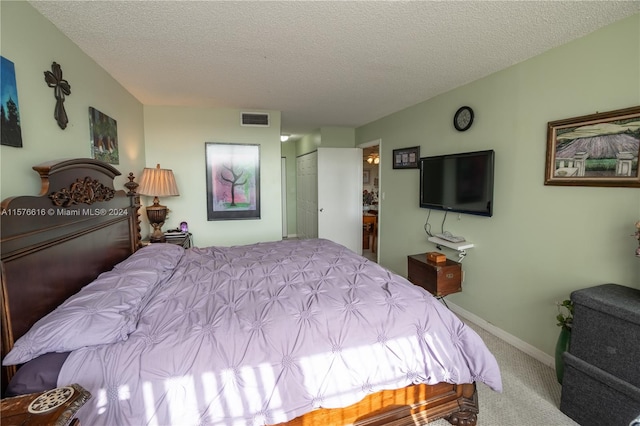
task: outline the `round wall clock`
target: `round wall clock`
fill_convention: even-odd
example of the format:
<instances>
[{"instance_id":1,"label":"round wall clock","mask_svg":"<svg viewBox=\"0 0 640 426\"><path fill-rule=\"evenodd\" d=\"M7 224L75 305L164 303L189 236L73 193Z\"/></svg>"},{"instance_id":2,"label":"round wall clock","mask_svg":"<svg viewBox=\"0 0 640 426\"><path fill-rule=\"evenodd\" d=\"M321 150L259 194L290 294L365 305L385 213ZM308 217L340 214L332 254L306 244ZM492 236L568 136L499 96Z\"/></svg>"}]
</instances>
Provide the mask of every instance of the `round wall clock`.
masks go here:
<instances>
[{"instance_id":1,"label":"round wall clock","mask_svg":"<svg viewBox=\"0 0 640 426\"><path fill-rule=\"evenodd\" d=\"M459 108L454 115L453 122L455 128L459 131L464 131L468 130L471 126L473 122L474 117L474 113L471 107L467 106L462 106L464 107Z\"/></svg>"}]
</instances>

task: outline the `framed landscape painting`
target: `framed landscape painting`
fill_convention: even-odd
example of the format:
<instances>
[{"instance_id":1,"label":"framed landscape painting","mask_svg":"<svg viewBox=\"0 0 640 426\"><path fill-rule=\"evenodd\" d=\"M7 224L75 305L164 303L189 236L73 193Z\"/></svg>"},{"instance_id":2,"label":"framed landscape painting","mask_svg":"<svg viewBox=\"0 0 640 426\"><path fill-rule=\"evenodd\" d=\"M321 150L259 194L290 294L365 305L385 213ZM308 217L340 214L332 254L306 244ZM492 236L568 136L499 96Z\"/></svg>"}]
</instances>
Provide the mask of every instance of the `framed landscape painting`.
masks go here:
<instances>
[{"instance_id":1,"label":"framed landscape painting","mask_svg":"<svg viewBox=\"0 0 640 426\"><path fill-rule=\"evenodd\" d=\"M638 158L640 154L640 106L549 122L547 133L547 149L544 185L591 186L632 187L640 187L640 177L638 165Z\"/></svg>"},{"instance_id":2,"label":"framed landscape painting","mask_svg":"<svg viewBox=\"0 0 640 426\"><path fill-rule=\"evenodd\" d=\"M209 221L222 220L249 219L260 219L260 146L256 144L206 143L205 148L207 188L207 216Z\"/></svg>"}]
</instances>

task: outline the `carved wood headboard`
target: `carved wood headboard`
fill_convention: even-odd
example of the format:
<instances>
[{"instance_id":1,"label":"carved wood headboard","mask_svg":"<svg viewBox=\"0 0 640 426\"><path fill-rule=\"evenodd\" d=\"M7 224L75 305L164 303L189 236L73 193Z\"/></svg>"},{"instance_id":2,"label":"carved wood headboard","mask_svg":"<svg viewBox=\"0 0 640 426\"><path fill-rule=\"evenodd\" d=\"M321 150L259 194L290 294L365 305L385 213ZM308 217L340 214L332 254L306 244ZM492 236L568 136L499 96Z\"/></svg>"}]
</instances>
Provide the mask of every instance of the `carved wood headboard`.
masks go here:
<instances>
[{"instance_id":1,"label":"carved wood headboard","mask_svg":"<svg viewBox=\"0 0 640 426\"><path fill-rule=\"evenodd\" d=\"M87 284L138 249L140 244L139 198L135 192L137 185L131 172L126 186L129 191L114 190L113 179L121 173L110 165L94 159L72 159L48 162L32 167L40 174L42 186L39 196L19 196L3 200L0 206L0 231L1 289L0 297L2 330L2 359L10 351L15 340L22 336L33 324ZM2 367L2 392L16 370L16 366Z\"/></svg>"}]
</instances>

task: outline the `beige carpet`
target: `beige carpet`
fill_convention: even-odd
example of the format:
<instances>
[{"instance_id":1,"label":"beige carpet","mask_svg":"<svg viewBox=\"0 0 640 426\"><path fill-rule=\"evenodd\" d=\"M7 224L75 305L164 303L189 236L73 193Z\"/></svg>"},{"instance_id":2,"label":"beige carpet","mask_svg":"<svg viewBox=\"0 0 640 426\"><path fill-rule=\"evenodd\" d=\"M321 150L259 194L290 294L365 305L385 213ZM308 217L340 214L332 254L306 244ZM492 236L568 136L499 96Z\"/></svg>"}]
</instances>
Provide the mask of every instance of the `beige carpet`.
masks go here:
<instances>
[{"instance_id":1,"label":"beige carpet","mask_svg":"<svg viewBox=\"0 0 640 426\"><path fill-rule=\"evenodd\" d=\"M574 421L559 411L561 388L556 379L555 370L542 363L491 334L474 324L465 321L481 336L487 346L496 358L500 367L503 381L503 392L498 394L483 384L478 384L479 411L477 426L505 426L509 425L530 426L545 426L578 425ZM428 425L433 426L446 426L451 424L444 420L439 420Z\"/></svg>"}]
</instances>

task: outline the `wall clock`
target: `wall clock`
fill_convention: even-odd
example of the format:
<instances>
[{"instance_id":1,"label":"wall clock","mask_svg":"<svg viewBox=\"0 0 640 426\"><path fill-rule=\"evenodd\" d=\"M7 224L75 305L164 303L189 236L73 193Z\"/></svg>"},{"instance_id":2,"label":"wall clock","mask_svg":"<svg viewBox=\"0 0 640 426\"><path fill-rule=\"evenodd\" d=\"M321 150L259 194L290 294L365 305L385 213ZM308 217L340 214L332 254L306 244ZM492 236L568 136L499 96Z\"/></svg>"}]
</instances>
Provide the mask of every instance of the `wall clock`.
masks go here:
<instances>
[{"instance_id":1,"label":"wall clock","mask_svg":"<svg viewBox=\"0 0 640 426\"><path fill-rule=\"evenodd\" d=\"M455 128L459 131L464 131L468 130L471 126L473 122L474 117L474 113L471 107L467 106L462 106L464 107L459 108L454 115L453 122Z\"/></svg>"}]
</instances>

